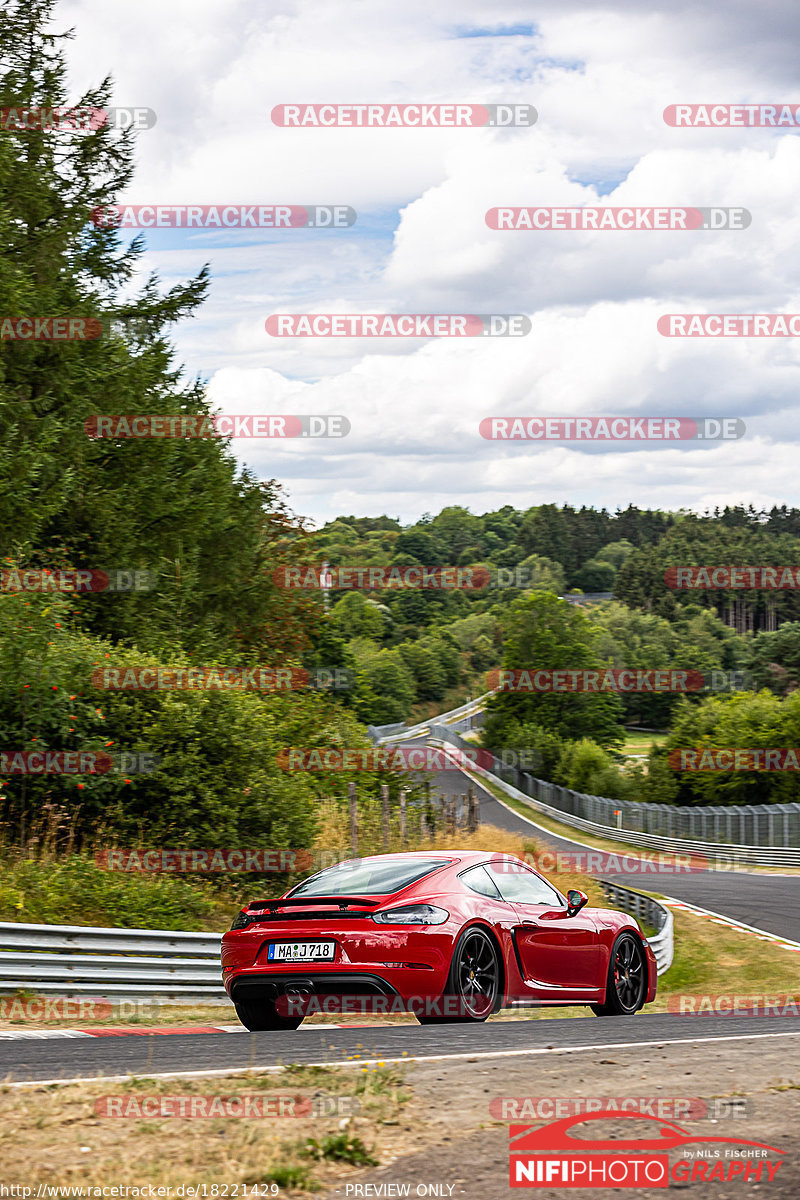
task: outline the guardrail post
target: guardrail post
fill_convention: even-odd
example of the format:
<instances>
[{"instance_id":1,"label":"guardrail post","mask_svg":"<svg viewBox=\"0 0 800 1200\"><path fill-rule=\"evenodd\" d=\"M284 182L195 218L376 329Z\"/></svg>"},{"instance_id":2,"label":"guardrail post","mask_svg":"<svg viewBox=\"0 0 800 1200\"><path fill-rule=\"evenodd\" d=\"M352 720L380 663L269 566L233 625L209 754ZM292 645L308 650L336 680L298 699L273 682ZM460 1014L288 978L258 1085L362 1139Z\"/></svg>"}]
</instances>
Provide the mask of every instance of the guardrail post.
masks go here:
<instances>
[{"instance_id":1,"label":"guardrail post","mask_svg":"<svg viewBox=\"0 0 800 1200\"><path fill-rule=\"evenodd\" d=\"M407 844L406 821L406 804L407 794L405 788L401 788L399 795L400 831L401 844L403 848Z\"/></svg>"}]
</instances>

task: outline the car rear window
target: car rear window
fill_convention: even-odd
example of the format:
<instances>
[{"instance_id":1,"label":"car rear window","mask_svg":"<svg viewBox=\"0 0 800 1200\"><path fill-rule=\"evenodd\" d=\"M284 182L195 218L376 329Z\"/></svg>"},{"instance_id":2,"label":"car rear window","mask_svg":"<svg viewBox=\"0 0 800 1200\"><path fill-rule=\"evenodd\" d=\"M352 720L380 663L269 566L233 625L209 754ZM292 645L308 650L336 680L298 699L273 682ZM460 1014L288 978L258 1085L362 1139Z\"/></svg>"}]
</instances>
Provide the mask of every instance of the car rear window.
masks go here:
<instances>
[{"instance_id":1,"label":"car rear window","mask_svg":"<svg viewBox=\"0 0 800 1200\"><path fill-rule=\"evenodd\" d=\"M403 888L450 863L450 859L408 858L389 860L376 857L343 862L325 870L303 882L289 894L293 897L311 896L384 895L391 894Z\"/></svg>"}]
</instances>

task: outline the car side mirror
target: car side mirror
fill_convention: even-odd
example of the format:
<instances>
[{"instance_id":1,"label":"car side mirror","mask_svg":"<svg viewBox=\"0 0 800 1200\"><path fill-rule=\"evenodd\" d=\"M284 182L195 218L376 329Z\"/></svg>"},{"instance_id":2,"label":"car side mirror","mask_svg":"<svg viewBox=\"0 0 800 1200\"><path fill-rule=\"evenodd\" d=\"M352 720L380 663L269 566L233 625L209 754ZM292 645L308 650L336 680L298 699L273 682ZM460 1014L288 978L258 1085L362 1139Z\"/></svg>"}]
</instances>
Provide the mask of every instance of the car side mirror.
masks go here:
<instances>
[{"instance_id":1,"label":"car side mirror","mask_svg":"<svg viewBox=\"0 0 800 1200\"><path fill-rule=\"evenodd\" d=\"M571 889L567 894L568 905L567 912L569 917L575 916L588 902L588 897L580 891L576 889Z\"/></svg>"}]
</instances>

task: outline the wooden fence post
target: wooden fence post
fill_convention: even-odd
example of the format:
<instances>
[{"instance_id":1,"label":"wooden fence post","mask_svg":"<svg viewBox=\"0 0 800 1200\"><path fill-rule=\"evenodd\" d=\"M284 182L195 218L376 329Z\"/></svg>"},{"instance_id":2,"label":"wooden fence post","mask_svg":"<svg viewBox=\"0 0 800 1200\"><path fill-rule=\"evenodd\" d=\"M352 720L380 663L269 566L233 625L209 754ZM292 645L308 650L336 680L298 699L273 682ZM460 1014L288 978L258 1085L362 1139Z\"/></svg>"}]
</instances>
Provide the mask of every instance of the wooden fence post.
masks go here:
<instances>
[{"instance_id":1,"label":"wooden fence post","mask_svg":"<svg viewBox=\"0 0 800 1200\"><path fill-rule=\"evenodd\" d=\"M350 833L351 853L353 857L358 857L358 839L357 816L356 783L352 782L349 785L349 803Z\"/></svg>"},{"instance_id":2,"label":"wooden fence post","mask_svg":"<svg viewBox=\"0 0 800 1200\"><path fill-rule=\"evenodd\" d=\"M389 847L389 820L390 816L389 795L389 788L388 784L381 784L381 791L382 821L382 842L384 851L388 851Z\"/></svg>"},{"instance_id":3,"label":"wooden fence post","mask_svg":"<svg viewBox=\"0 0 800 1200\"><path fill-rule=\"evenodd\" d=\"M468 827L470 832L476 832L480 825L480 808L478 798L473 788L469 788L469 825Z\"/></svg>"},{"instance_id":4,"label":"wooden fence post","mask_svg":"<svg viewBox=\"0 0 800 1200\"><path fill-rule=\"evenodd\" d=\"M400 821L400 835L402 847L405 847L407 841L406 828L406 790L401 787L399 797Z\"/></svg>"}]
</instances>

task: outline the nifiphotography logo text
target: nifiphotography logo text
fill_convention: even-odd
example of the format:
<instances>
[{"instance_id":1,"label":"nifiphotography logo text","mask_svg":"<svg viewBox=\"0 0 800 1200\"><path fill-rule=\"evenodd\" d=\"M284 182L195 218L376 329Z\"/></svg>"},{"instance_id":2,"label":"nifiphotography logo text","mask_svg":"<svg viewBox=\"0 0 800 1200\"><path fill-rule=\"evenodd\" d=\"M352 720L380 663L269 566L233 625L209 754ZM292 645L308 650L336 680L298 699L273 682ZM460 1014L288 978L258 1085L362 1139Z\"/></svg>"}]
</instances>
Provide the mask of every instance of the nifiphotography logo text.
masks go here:
<instances>
[{"instance_id":1,"label":"nifiphotography logo text","mask_svg":"<svg viewBox=\"0 0 800 1200\"><path fill-rule=\"evenodd\" d=\"M608 1111L571 1115L543 1126L511 1125L509 1129L510 1145L509 1181L510 1187L567 1188L666 1188L673 1184L729 1182L771 1183L783 1163L783 1152L773 1146L737 1137L703 1134L665 1120L656 1121L652 1134L630 1138L588 1137L573 1133L574 1128L588 1123L637 1121L639 1129L646 1118L633 1111ZM669 1151L679 1149L685 1152L670 1163Z\"/></svg>"}]
</instances>

